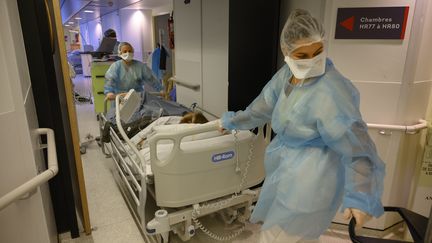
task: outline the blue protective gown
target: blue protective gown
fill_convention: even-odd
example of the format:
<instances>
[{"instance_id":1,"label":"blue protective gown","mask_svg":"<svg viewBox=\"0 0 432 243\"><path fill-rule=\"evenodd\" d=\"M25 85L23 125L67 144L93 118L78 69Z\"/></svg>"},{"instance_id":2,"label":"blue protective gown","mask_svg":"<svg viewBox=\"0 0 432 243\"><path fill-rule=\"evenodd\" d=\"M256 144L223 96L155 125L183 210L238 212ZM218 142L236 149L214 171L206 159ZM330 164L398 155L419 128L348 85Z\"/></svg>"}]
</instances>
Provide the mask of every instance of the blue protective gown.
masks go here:
<instances>
[{"instance_id":1,"label":"blue protective gown","mask_svg":"<svg viewBox=\"0 0 432 243\"><path fill-rule=\"evenodd\" d=\"M160 67L161 50L159 47L155 49L152 54L152 70L156 77L160 78L161 79L162 77Z\"/></svg>"},{"instance_id":2,"label":"blue protective gown","mask_svg":"<svg viewBox=\"0 0 432 243\"><path fill-rule=\"evenodd\" d=\"M126 65L123 60L118 60L111 65L107 71L105 75L105 80L104 93L106 94L111 92L116 94L124 92L128 92L130 89L134 89L138 92L142 92L144 83L149 84L154 90L158 91L162 91L162 86L160 81L153 75L151 70L143 63L136 60L132 60L130 65Z\"/></svg>"},{"instance_id":3,"label":"blue protective gown","mask_svg":"<svg viewBox=\"0 0 432 243\"><path fill-rule=\"evenodd\" d=\"M223 127L230 130L237 129L251 129L271 121L272 128L277 135L266 149L265 162L266 178L259 199L251 217L252 222L263 222L263 231L278 224L287 234L312 239L318 238L328 227L341 204L343 208L356 208L376 217L380 216L383 212L381 201L385 165L378 156L375 146L367 132L367 127L363 120L359 111L359 93L352 83L338 72L331 61L327 58L325 74L308 80L301 86L293 86L289 81L292 75L287 64L281 68L266 85L259 96L243 111L225 113L221 120ZM292 93L286 95L288 89Z\"/></svg>"}]
</instances>

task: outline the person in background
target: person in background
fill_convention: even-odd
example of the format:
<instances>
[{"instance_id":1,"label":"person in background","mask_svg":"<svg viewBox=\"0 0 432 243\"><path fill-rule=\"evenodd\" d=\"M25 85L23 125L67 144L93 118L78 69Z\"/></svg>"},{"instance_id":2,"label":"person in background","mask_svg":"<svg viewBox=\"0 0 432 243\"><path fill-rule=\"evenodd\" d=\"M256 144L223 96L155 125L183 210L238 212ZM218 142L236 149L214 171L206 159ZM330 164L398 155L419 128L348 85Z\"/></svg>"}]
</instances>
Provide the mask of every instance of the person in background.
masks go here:
<instances>
[{"instance_id":1,"label":"person in background","mask_svg":"<svg viewBox=\"0 0 432 243\"><path fill-rule=\"evenodd\" d=\"M99 46L96 51L96 53L99 53L105 55L117 54L118 46L119 42L117 40L116 33L113 29L109 29L105 31L104 34L103 38Z\"/></svg>"},{"instance_id":2,"label":"person in background","mask_svg":"<svg viewBox=\"0 0 432 243\"><path fill-rule=\"evenodd\" d=\"M270 122L276 135L266 149L265 162L266 177L258 201L250 218L253 223L263 223L260 238L260 243L275 242L319 242L319 238L329 226L340 206L347 219L354 217L360 227L372 216L378 217L384 213L381 201L385 165L378 155L374 144L367 132L367 126L363 120L359 110L359 92L348 79L341 75L330 60L326 58L326 48L324 42L324 31L322 25L305 10L294 10L290 15L282 31L280 41L286 64L280 69L266 85L259 96L243 111L224 113L220 121L221 130L252 129Z\"/></svg>"},{"instance_id":3,"label":"person in background","mask_svg":"<svg viewBox=\"0 0 432 243\"><path fill-rule=\"evenodd\" d=\"M115 55L119 54L118 53L118 47L120 43L117 39L116 33L115 30L111 29L109 29L104 32L104 36L105 38L109 38L115 40L116 42L113 48L112 54L113 53Z\"/></svg>"},{"instance_id":4,"label":"person in background","mask_svg":"<svg viewBox=\"0 0 432 243\"><path fill-rule=\"evenodd\" d=\"M110 66L105 75L104 93L109 100L114 100L117 94L125 93L132 89L138 92L143 92L145 83L152 87L155 91L163 93L162 90L162 83L153 75L151 70L142 62L133 59L134 50L131 44L127 42L120 42L118 49L119 55L122 59L115 62Z\"/></svg>"}]
</instances>

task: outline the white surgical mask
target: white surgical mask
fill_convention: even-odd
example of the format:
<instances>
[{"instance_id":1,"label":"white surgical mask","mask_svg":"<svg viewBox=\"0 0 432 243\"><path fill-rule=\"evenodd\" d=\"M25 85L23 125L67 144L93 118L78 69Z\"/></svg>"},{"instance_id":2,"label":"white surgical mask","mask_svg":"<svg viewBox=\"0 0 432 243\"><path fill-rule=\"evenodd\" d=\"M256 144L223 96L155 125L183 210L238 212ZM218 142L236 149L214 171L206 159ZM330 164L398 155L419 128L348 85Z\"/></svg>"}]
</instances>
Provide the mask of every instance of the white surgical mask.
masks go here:
<instances>
[{"instance_id":1,"label":"white surgical mask","mask_svg":"<svg viewBox=\"0 0 432 243\"><path fill-rule=\"evenodd\" d=\"M293 74L297 79L301 79L301 80L322 75L325 71L326 57L326 55L324 51L323 52L316 56L310 59L299 59L297 60L292 58L288 56L285 57L285 61L288 65Z\"/></svg>"},{"instance_id":2,"label":"white surgical mask","mask_svg":"<svg viewBox=\"0 0 432 243\"><path fill-rule=\"evenodd\" d=\"M133 58L133 53L131 52L125 52L127 53L122 53L120 56L122 59L128 62L132 60Z\"/></svg>"}]
</instances>

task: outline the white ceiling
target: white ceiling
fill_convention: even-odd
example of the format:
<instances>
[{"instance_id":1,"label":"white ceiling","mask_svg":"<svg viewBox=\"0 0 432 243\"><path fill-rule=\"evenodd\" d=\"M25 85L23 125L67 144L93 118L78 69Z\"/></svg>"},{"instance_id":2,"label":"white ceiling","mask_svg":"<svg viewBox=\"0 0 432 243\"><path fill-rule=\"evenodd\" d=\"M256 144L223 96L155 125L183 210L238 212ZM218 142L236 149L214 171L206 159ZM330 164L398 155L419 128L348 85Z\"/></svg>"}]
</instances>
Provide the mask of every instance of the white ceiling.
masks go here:
<instances>
[{"instance_id":1,"label":"white ceiling","mask_svg":"<svg viewBox=\"0 0 432 243\"><path fill-rule=\"evenodd\" d=\"M63 17L63 23L70 25L71 28L77 27L80 24L93 20L117 10L125 8L130 9L153 9L165 6L171 4L173 0L95 0L91 1L87 0L61 0L62 15L68 15ZM86 10L90 10L94 12L92 13L84 12ZM68 22L73 22L73 24L69 24Z\"/></svg>"},{"instance_id":2,"label":"white ceiling","mask_svg":"<svg viewBox=\"0 0 432 243\"><path fill-rule=\"evenodd\" d=\"M164 6L171 4L173 0L141 0L127 7L127 8L138 9L152 9Z\"/></svg>"}]
</instances>

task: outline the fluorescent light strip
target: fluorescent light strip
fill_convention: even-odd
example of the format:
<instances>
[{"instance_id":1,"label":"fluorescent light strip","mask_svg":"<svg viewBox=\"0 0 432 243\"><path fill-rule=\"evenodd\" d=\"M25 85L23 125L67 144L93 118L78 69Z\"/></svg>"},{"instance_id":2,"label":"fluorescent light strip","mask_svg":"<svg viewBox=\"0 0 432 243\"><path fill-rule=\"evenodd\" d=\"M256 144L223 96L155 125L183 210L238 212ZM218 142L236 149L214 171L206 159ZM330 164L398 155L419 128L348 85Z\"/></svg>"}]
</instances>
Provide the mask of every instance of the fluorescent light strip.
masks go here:
<instances>
[{"instance_id":1,"label":"fluorescent light strip","mask_svg":"<svg viewBox=\"0 0 432 243\"><path fill-rule=\"evenodd\" d=\"M79 17L74 18L77 20L81 20L83 18Z\"/></svg>"},{"instance_id":2,"label":"fluorescent light strip","mask_svg":"<svg viewBox=\"0 0 432 243\"><path fill-rule=\"evenodd\" d=\"M85 13L94 13L94 11L92 10L84 10Z\"/></svg>"}]
</instances>

